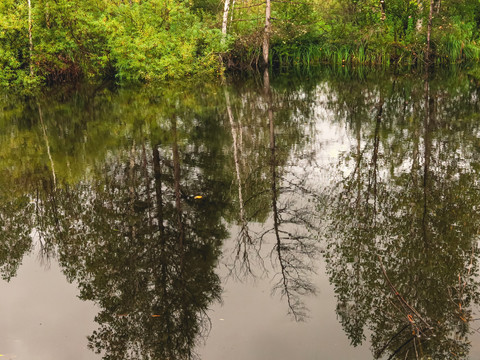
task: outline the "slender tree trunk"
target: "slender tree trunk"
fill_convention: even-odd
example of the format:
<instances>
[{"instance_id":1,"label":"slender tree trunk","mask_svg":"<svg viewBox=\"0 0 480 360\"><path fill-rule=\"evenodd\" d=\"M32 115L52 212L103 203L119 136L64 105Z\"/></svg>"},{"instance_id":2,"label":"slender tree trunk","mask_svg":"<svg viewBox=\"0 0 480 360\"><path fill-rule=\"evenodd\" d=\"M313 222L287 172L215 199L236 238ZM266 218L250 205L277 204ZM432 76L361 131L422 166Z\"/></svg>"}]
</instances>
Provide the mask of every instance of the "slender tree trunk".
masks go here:
<instances>
[{"instance_id":1,"label":"slender tree trunk","mask_svg":"<svg viewBox=\"0 0 480 360\"><path fill-rule=\"evenodd\" d=\"M235 2L237 1L233 0L230 8L230 20L232 23L233 19L233 15L235 4Z\"/></svg>"},{"instance_id":2,"label":"slender tree trunk","mask_svg":"<svg viewBox=\"0 0 480 360\"><path fill-rule=\"evenodd\" d=\"M423 12L423 0L417 0L418 12L419 15L417 20L416 27L417 32L419 32L422 30L423 24L423 18L422 20Z\"/></svg>"},{"instance_id":3,"label":"slender tree trunk","mask_svg":"<svg viewBox=\"0 0 480 360\"><path fill-rule=\"evenodd\" d=\"M384 22L386 19L385 2L385 0L380 0L381 17L382 22Z\"/></svg>"},{"instance_id":4,"label":"slender tree trunk","mask_svg":"<svg viewBox=\"0 0 480 360\"><path fill-rule=\"evenodd\" d=\"M266 65L268 64L269 54L270 37L271 33L271 0L266 0L265 20L265 24L263 42L263 56L264 62Z\"/></svg>"},{"instance_id":5,"label":"slender tree trunk","mask_svg":"<svg viewBox=\"0 0 480 360\"><path fill-rule=\"evenodd\" d=\"M28 25L29 45L29 55L30 57L29 62L30 72L30 76L33 76L34 71L33 70L33 65L32 61L33 55L33 48L32 29L32 15L31 0L27 0L28 4Z\"/></svg>"},{"instance_id":6,"label":"slender tree trunk","mask_svg":"<svg viewBox=\"0 0 480 360\"><path fill-rule=\"evenodd\" d=\"M227 29L228 15L230 7L230 0L225 0L224 7L223 15L222 28L222 33L223 35L222 42L225 42L225 38L227 33Z\"/></svg>"},{"instance_id":7,"label":"slender tree trunk","mask_svg":"<svg viewBox=\"0 0 480 360\"><path fill-rule=\"evenodd\" d=\"M430 64L431 56L430 51L431 53L431 34L432 26L433 12L434 4L433 0L430 0L430 4L428 21L427 30L427 47L425 56L425 60L427 64Z\"/></svg>"}]
</instances>

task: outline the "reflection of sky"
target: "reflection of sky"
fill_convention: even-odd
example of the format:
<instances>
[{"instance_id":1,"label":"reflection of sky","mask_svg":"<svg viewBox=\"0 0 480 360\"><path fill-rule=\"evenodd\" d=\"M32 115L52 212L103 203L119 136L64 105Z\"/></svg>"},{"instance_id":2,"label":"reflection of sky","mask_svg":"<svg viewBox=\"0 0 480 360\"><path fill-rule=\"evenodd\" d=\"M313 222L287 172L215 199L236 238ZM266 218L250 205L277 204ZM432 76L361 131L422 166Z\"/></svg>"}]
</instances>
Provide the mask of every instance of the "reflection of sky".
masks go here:
<instances>
[{"instance_id":1,"label":"reflection of sky","mask_svg":"<svg viewBox=\"0 0 480 360\"><path fill-rule=\"evenodd\" d=\"M269 277L243 282L230 279L224 283L223 304L214 304L209 314L212 321L212 328L209 338L197 350L203 360L262 360L319 359L326 360L347 359L370 360L372 357L367 340L362 347L352 348L335 314L336 302L332 288L324 271L324 263L320 258L317 274L314 279L318 291L316 296L305 297L306 305L310 310L308 320L296 324L287 314L286 302L277 295L271 295L272 282ZM0 281L0 354L7 356L0 359L33 360L88 360L101 358L86 348L86 336L91 334L97 325L93 320L97 310L91 303L77 299L78 291L75 285L67 283L56 262L52 260L49 268L39 264L36 252L26 257L15 278L9 284ZM472 344L470 359L480 359L480 334L475 334L470 337ZM218 269L223 279L227 274L227 269L221 265ZM473 326L480 327L480 322L473 322Z\"/></svg>"},{"instance_id":2,"label":"reflection of sky","mask_svg":"<svg viewBox=\"0 0 480 360\"><path fill-rule=\"evenodd\" d=\"M93 303L81 301L77 298L78 290L74 284L69 284L60 270L56 261L52 260L48 268L40 264L35 250L33 253L25 257L16 277L12 278L10 283L0 280L0 354L5 355L0 359L33 360L84 360L101 358L87 348L87 337L96 327L94 321L97 310Z\"/></svg>"},{"instance_id":3,"label":"reflection of sky","mask_svg":"<svg viewBox=\"0 0 480 360\"><path fill-rule=\"evenodd\" d=\"M309 184L318 191L320 187L324 187L330 185L334 179L332 170L337 164L340 155L349 149L352 145L351 139L349 139L346 127L342 122L333 121L334 116L333 112L325 107L328 100L325 91L319 90L316 95L313 101L313 113L311 118L307 119L294 119L298 124L306 123L299 126L303 135L308 137L300 149L295 149L289 160L291 166L290 170L298 177L308 173Z\"/></svg>"}]
</instances>

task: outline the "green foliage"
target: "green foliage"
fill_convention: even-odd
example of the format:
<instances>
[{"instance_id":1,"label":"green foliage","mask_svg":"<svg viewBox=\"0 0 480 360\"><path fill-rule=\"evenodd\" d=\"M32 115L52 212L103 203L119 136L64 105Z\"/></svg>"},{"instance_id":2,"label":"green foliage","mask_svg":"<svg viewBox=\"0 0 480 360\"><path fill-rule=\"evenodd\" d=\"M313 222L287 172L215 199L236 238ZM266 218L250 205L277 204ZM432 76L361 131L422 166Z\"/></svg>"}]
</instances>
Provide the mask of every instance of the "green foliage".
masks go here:
<instances>
[{"instance_id":1,"label":"green foliage","mask_svg":"<svg viewBox=\"0 0 480 360\"><path fill-rule=\"evenodd\" d=\"M9 0L0 3L0 86L18 85L28 87L43 82L56 82L76 80L85 77L108 77L114 75L120 80L150 80L179 78L195 74L217 75L222 70L218 55L225 50L229 42L222 42L222 35L218 29L204 26L209 18L200 14L204 9L190 10L190 4L181 2L167 2L159 0L133 1L128 4L96 0L32 0L32 34L33 50L30 57L28 8L27 1Z\"/></svg>"},{"instance_id":2,"label":"green foliage","mask_svg":"<svg viewBox=\"0 0 480 360\"><path fill-rule=\"evenodd\" d=\"M25 61L28 59L28 39L27 28L22 24L23 14L26 10L24 5L15 0L5 0L0 3L0 86L6 86L12 83L22 84L26 79Z\"/></svg>"},{"instance_id":3,"label":"green foliage","mask_svg":"<svg viewBox=\"0 0 480 360\"><path fill-rule=\"evenodd\" d=\"M299 37L283 37L272 43L272 63L282 66L303 66L318 63L380 65L388 66L393 63L405 65L422 65L426 49L427 28L429 8L427 2L422 9L415 0L385 0L383 12L379 1L362 1L338 0L326 3L316 13L316 28ZM480 17L480 9L478 1L448 1L434 2L434 11L431 48L438 64L465 61L479 61L480 55L478 26Z\"/></svg>"},{"instance_id":4,"label":"green foliage","mask_svg":"<svg viewBox=\"0 0 480 360\"><path fill-rule=\"evenodd\" d=\"M112 14L105 19L108 35L108 46L119 78L129 80L160 80L183 77L188 75L204 73L213 74L220 71L220 66L218 60L218 53L222 50L220 30L214 29L205 29L197 17L182 3L153 0L131 6L122 5L112 9Z\"/></svg>"}]
</instances>

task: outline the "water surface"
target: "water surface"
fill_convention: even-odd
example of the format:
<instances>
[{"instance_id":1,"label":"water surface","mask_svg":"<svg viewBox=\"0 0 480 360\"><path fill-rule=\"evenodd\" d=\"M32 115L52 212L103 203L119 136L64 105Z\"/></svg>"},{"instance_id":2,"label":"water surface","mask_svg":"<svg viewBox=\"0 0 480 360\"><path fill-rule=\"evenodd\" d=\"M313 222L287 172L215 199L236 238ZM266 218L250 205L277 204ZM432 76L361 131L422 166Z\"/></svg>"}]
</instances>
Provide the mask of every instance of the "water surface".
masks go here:
<instances>
[{"instance_id":1,"label":"water surface","mask_svg":"<svg viewBox=\"0 0 480 360\"><path fill-rule=\"evenodd\" d=\"M0 353L8 359L292 359L472 359L480 357L478 253L480 226L480 140L479 83L473 72L455 70L403 75L324 70L308 75L269 75L233 82L229 85L119 88L104 86L54 89L39 98L21 98L5 93L0 100L0 272L2 277L0 303Z\"/></svg>"}]
</instances>

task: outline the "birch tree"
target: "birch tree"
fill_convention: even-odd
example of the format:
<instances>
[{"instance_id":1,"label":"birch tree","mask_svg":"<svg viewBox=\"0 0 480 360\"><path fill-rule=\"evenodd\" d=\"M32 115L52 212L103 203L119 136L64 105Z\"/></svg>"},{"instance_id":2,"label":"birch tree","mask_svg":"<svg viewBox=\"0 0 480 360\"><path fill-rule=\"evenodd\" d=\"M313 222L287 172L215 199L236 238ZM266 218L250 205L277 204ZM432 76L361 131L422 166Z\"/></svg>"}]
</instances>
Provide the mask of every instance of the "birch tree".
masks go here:
<instances>
[{"instance_id":1,"label":"birch tree","mask_svg":"<svg viewBox=\"0 0 480 360\"><path fill-rule=\"evenodd\" d=\"M33 65L32 61L33 53L33 48L32 27L32 13L31 0L27 0L28 4L28 26L29 46L29 55L30 59L29 60L30 76L33 76Z\"/></svg>"},{"instance_id":2,"label":"birch tree","mask_svg":"<svg viewBox=\"0 0 480 360\"><path fill-rule=\"evenodd\" d=\"M270 41L271 27L271 0L266 0L265 20L265 24L262 49L264 62L266 64L268 64L269 54Z\"/></svg>"},{"instance_id":3,"label":"birch tree","mask_svg":"<svg viewBox=\"0 0 480 360\"><path fill-rule=\"evenodd\" d=\"M223 37L222 41L225 42L225 38L227 33L227 29L228 15L230 7L230 0L225 0L224 7L223 16L222 27L222 31Z\"/></svg>"}]
</instances>

